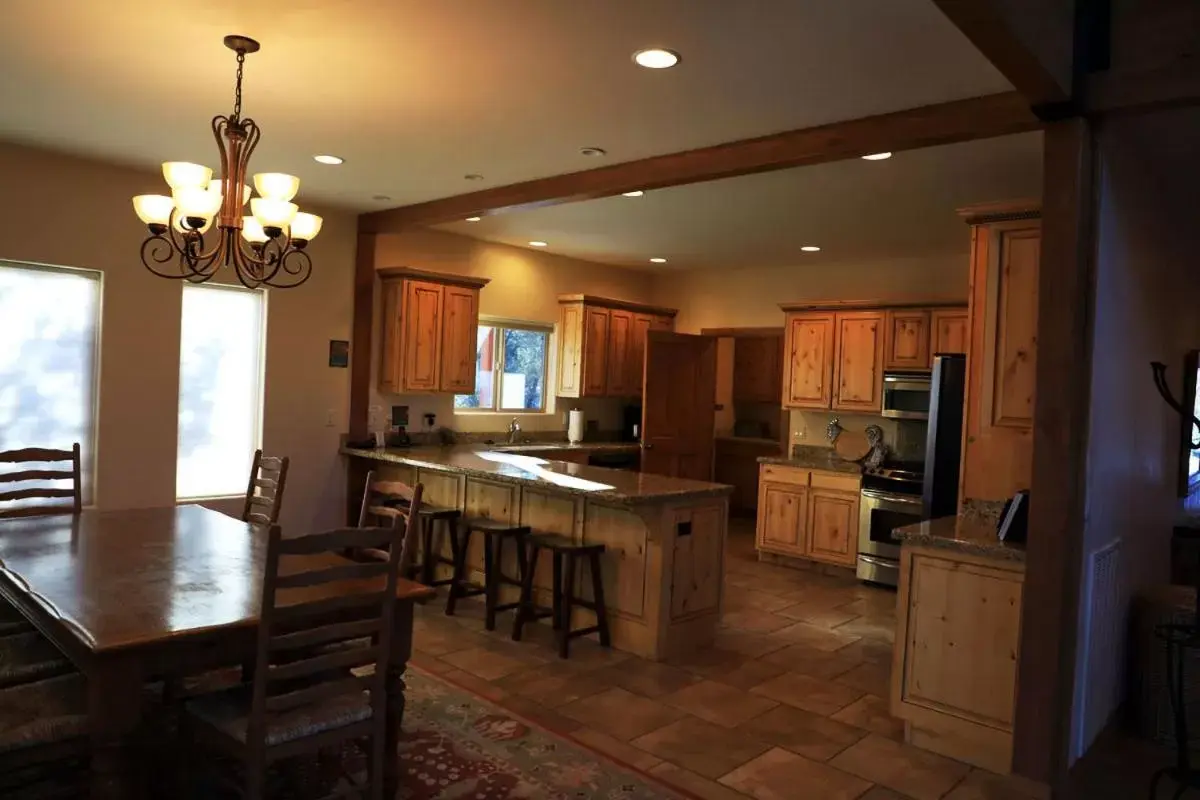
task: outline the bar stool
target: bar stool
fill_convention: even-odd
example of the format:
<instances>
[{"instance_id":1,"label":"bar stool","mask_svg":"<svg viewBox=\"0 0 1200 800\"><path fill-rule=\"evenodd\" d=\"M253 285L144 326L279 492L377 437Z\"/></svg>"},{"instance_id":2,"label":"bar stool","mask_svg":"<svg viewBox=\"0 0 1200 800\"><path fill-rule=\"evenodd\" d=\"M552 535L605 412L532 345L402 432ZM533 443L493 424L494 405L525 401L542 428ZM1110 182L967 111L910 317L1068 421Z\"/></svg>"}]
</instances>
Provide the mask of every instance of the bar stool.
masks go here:
<instances>
[{"instance_id":1,"label":"bar stool","mask_svg":"<svg viewBox=\"0 0 1200 800\"><path fill-rule=\"evenodd\" d=\"M454 566L445 612L454 616L457 600L480 595L485 595L485 628L490 631L495 630L496 613L518 607L518 602L499 604L499 590L501 585L522 586L526 573L524 539L530 532L529 527L502 521L480 518L469 518L452 527L451 543ZM477 531L485 535L484 562L484 586L472 585L467 579L467 558L472 534ZM518 576L514 578L503 573L503 555L505 542L511 540L517 544Z\"/></svg>"},{"instance_id":2,"label":"bar stool","mask_svg":"<svg viewBox=\"0 0 1200 800\"><path fill-rule=\"evenodd\" d=\"M444 564L453 567L455 563L453 557L444 556L439 548L434 548L436 528L440 524L453 543L455 536L455 530L462 515L460 509L427 505L422 505L418 511L421 548L419 559L413 563L413 573L418 576L421 583L433 587L448 585L453 582L453 576L441 579L436 578L436 566Z\"/></svg>"},{"instance_id":3,"label":"bar stool","mask_svg":"<svg viewBox=\"0 0 1200 800\"><path fill-rule=\"evenodd\" d=\"M612 647L603 593L600 556L605 552L605 545L598 543L584 544L556 534L541 533L525 536L527 548L523 582L512 633L512 640L520 641L525 623L551 616L560 658L568 658L570 639L598 632L601 646ZM539 552L544 548L551 552L553 560L553 606L550 610L536 605L533 588ZM587 560L591 574L594 600L589 601L573 593L577 569L583 559ZM575 630L571 629L571 614L575 605L591 610L596 614L596 625Z\"/></svg>"}]
</instances>

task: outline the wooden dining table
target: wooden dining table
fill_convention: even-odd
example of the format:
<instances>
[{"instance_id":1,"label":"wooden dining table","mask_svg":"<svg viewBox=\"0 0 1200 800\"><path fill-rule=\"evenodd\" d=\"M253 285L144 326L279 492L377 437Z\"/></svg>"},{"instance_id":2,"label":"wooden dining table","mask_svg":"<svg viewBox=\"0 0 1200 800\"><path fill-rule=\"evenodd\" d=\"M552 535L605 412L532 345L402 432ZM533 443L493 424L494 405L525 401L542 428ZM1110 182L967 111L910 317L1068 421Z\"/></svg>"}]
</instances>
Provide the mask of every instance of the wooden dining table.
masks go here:
<instances>
[{"instance_id":1,"label":"wooden dining table","mask_svg":"<svg viewBox=\"0 0 1200 800\"><path fill-rule=\"evenodd\" d=\"M0 520L0 593L68 656L87 680L92 799L141 797L146 788L138 751L147 681L184 677L215 668L252 662L260 609L267 540L266 530L201 506L180 506ZM414 604L433 596L430 588L401 579L396 604L387 752L395 753L403 707L403 670L411 654ZM397 760L389 758L385 784L396 786Z\"/></svg>"}]
</instances>

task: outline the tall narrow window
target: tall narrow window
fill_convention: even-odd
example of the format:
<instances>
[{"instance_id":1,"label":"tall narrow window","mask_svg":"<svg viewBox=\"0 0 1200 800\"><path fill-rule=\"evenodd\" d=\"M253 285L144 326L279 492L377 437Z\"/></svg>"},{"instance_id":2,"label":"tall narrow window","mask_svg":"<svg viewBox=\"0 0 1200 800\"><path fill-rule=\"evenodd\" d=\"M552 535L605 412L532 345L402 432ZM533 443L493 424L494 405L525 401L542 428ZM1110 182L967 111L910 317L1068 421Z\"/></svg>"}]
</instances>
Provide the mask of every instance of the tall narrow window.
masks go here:
<instances>
[{"instance_id":1,"label":"tall narrow window","mask_svg":"<svg viewBox=\"0 0 1200 800\"><path fill-rule=\"evenodd\" d=\"M530 323L482 324L478 328L477 342L476 391L470 395L456 395L454 403L457 409L472 411L542 411L545 407L545 384L547 372L547 355L551 328Z\"/></svg>"},{"instance_id":2,"label":"tall narrow window","mask_svg":"<svg viewBox=\"0 0 1200 800\"><path fill-rule=\"evenodd\" d=\"M183 287L182 310L178 446L176 494L180 500L243 494L253 454L260 444L262 415L265 317L265 296L261 291L208 284Z\"/></svg>"},{"instance_id":3,"label":"tall narrow window","mask_svg":"<svg viewBox=\"0 0 1200 800\"><path fill-rule=\"evenodd\" d=\"M76 441L81 444L84 503L91 502L91 467L93 463L101 274L93 271L54 268L0 261L0 450L34 447L69 450Z\"/></svg>"}]
</instances>

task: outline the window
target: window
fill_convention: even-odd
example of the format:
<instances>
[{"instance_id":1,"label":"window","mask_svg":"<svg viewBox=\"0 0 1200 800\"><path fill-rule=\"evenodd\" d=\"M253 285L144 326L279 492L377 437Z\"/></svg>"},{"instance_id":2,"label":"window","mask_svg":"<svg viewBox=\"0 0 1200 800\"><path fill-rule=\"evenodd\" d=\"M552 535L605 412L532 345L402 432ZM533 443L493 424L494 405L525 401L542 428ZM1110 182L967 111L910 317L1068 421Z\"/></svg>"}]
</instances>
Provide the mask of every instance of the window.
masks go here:
<instances>
[{"instance_id":1,"label":"window","mask_svg":"<svg viewBox=\"0 0 1200 800\"><path fill-rule=\"evenodd\" d=\"M455 395L455 409L487 411L543 411L545 407L545 385L547 373L547 357L550 328L533 324L508 323L504 324L479 324L477 340L476 393L468 395Z\"/></svg>"},{"instance_id":2,"label":"window","mask_svg":"<svg viewBox=\"0 0 1200 800\"><path fill-rule=\"evenodd\" d=\"M34 447L69 450L76 441L81 444L84 502L90 502L91 468L94 451L95 408L101 275L96 272L0 262L0 450Z\"/></svg>"},{"instance_id":3,"label":"window","mask_svg":"<svg viewBox=\"0 0 1200 800\"><path fill-rule=\"evenodd\" d=\"M178 446L176 493L179 500L244 494L253 453L260 445L263 392L264 341L266 304L262 291L214 285L198 286L183 286L182 307Z\"/></svg>"}]
</instances>

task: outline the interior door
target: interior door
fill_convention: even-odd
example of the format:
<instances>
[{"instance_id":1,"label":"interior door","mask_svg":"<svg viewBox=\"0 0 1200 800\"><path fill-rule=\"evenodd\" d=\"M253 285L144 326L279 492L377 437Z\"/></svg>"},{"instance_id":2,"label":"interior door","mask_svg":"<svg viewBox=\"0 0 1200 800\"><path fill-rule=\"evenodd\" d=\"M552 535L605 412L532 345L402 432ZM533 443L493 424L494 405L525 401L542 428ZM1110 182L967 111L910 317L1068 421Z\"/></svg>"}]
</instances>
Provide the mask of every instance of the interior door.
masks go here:
<instances>
[{"instance_id":1,"label":"interior door","mask_svg":"<svg viewBox=\"0 0 1200 800\"><path fill-rule=\"evenodd\" d=\"M711 481L714 443L717 339L710 337L651 330L647 336L643 382L642 457L641 470L649 473Z\"/></svg>"}]
</instances>

